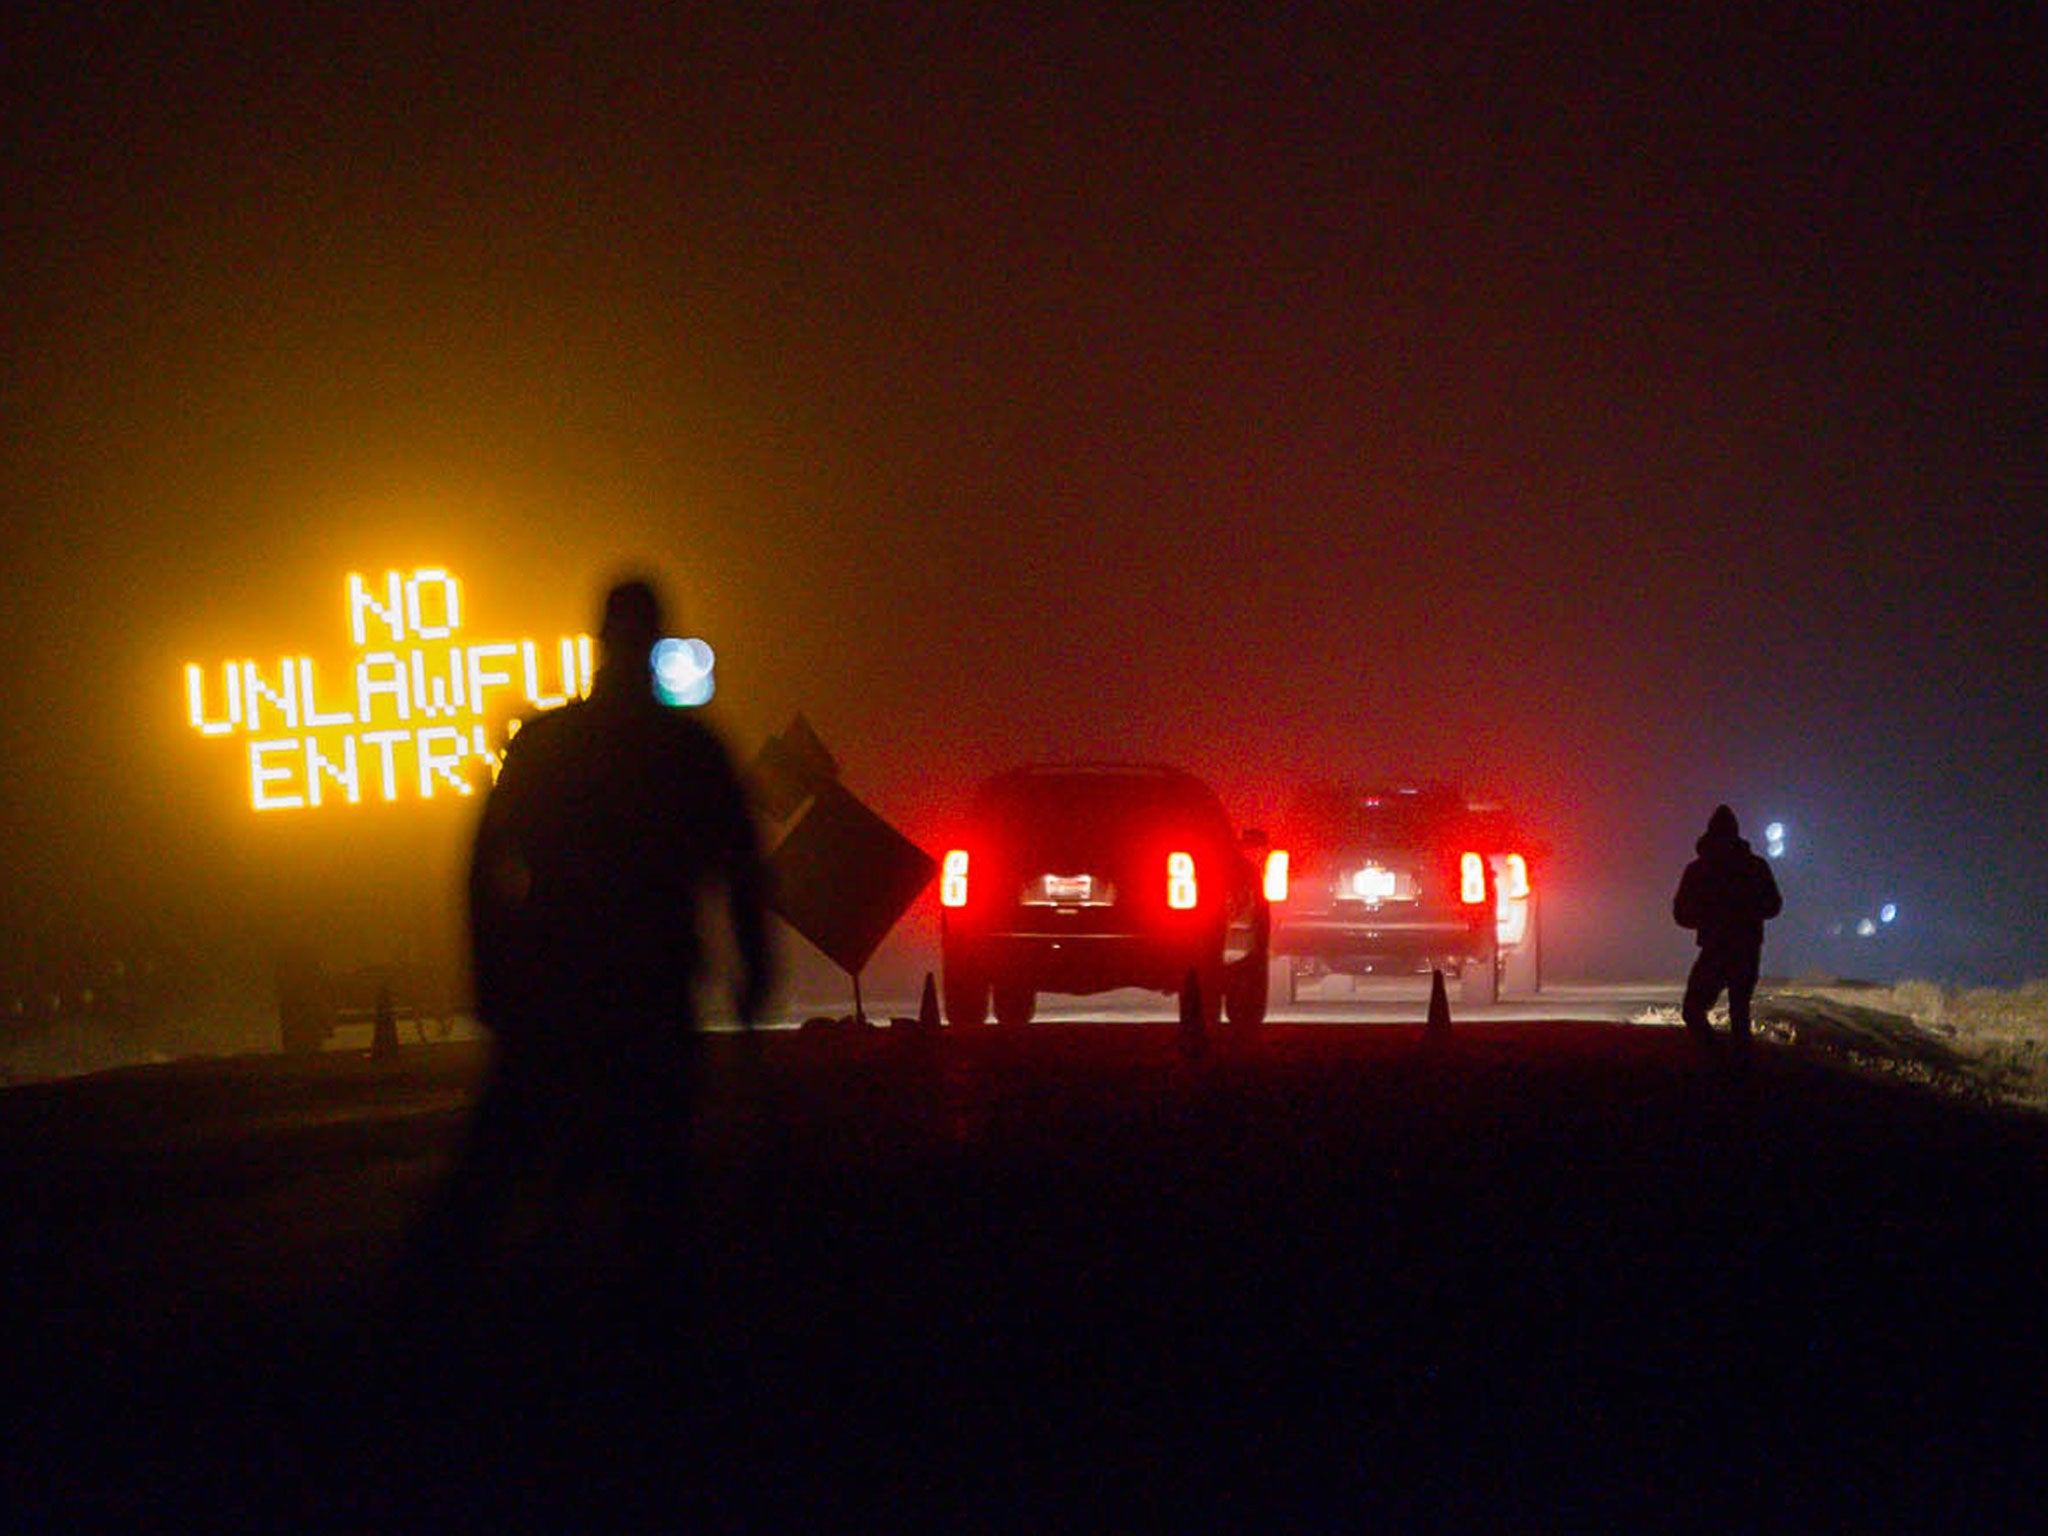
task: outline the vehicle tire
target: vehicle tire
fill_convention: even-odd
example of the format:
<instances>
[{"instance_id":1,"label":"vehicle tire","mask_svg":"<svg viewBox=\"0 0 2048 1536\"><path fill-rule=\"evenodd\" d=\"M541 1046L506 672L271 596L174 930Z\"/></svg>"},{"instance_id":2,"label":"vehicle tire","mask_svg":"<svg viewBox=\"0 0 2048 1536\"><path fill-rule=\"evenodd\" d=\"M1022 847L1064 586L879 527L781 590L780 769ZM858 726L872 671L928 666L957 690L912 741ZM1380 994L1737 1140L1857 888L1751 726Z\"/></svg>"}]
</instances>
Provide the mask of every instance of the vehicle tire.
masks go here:
<instances>
[{"instance_id":1,"label":"vehicle tire","mask_svg":"<svg viewBox=\"0 0 2048 1536\"><path fill-rule=\"evenodd\" d=\"M994 1009L997 1025L1008 1028L1022 1027L1031 1023L1035 1008L1035 992L1028 982L1005 980L996 982L993 989Z\"/></svg>"},{"instance_id":2,"label":"vehicle tire","mask_svg":"<svg viewBox=\"0 0 2048 1536\"><path fill-rule=\"evenodd\" d=\"M1496 948L1490 933L1481 952L1466 957L1460 967L1460 1001L1467 1006L1490 1006L1498 1001L1500 993Z\"/></svg>"},{"instance_id":3,"label":"vehicle tire","mask_svg":"<svg viewBox=\"0 0 2048 1536\"><path fill-rule=\"evenodd\" d=\"M1502 994L1520 997L1534 997L1540 993L1541 977L1540 908L1532 896L1528 914L1528 924L1521 943L1503 953L1500 964Z\"/></svg>"},{"instance_id":4,"label":"vehicle tire","mask_svg":"<svg viewBox=\"0 0 2048 1536\"><path fill-rule=\"evenodd\" d=\"M1223 995L1224 1013L1233 1028L1247 1032L1257 1030L1265 1021L1269 998L1269 967L1267 955L1255 951L1229 967Z\"/></svg>"},{"instance_id":5,"label":"vehicle tire","mask_svg":"<svg viewBox=\"0 0 2048 1536\"><path fill-rule=\"evenodd\" d=\"M1289 1003L1298 1002L1293 956L1275 956L1268 957L1268 999L1279 996Z\"/></svg>"},{"instance_id":6,"label":"vehicle tire","mask_svg":"<svg viewBox=\"0 0 2048 1536\"><path fill-rule=\"evenodd\" d=\"M949 1026L962 1028L982 1025L987 1019L990 987L987 976L971 965L948 961L943 965L943 1009L945 1021Z\"/></svg>"},{"instance_id":7,"label":"vehicle tire","mask_svg":"<svg viewBox=\"0 0 2048 1536\"><path fill-rule=\"evenodd\" d=\"M1200 974L1199 983L1204 1025L1210 1031L1216 1030L1222 1022L1233 969L1228 964L1221 964Z\"/></svg>"},{"instance_id":8,"label":"vehicle tire","mask_svg":"<svg viewBox=\"0 0 2048 1536\"><path fill-rule=\"evenodd\" d=\"M1184 1051L1199 1055L1217 1029L1223 1010L1223 996L1228 973L1227 968L1220 968L1203 973L1191 967L1177 993L1179 1021Z\"/></svg>"}]
</instances>

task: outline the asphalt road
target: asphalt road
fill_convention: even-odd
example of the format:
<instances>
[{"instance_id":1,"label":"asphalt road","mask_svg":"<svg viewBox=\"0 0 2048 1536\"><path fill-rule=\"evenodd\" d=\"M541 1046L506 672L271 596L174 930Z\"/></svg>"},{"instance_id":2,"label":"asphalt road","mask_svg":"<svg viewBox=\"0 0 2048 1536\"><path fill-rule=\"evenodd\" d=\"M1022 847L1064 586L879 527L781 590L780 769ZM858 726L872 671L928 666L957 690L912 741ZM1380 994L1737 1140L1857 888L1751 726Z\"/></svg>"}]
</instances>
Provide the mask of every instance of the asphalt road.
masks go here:
<instances>
[{"instance_id":1,"label":"asphalt road","mask_svg":"<svg viewBox=\"0 0 2048 1536\"><path fill-rule=\"evenodd\" d=\"M697 1286L647 1310L618 1278L632 1217L605 1193L529 1189L506 1222L489 1272L427 1290L397 1277L400 1248L455 1155L481 1057L476 1045L175 1064L0 1092L10 1366L0 1519L8 1529L945 1529L2006 1528L2030 1524L2044 1491L2044 1124L1766 1045L1739 1067L1663 1027L1463 1020L1441 1041L1410 1025L1348 1029L1323 1016L1190 1056L1169 1023L1053 1022L1021 1033L816 1030L710 1041L702 1096Z\"/></svg>"}]
</instances>

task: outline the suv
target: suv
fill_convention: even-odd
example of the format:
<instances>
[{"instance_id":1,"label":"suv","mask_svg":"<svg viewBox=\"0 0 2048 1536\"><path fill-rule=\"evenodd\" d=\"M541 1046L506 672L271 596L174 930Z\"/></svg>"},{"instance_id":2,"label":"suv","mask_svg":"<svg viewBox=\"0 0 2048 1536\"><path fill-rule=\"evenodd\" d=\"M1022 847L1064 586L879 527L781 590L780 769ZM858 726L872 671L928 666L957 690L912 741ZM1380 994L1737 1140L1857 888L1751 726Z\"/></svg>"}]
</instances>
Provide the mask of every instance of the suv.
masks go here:
<instances>
[{"instance_id":1,"label":"suv","mask_svg":"<svg viewBox=\"0 0 2048 1536\"><path fill-rule=\"evenodd\" d=\"M1039 992L1090 994L1131 986L1182 995L1192 972L1205 1028L1225 1015L1236 1026L1255 1029L1266 1015L1270 912L1263 884L1264 838L1256 832L1239 839L1215 794L1198 779L1173 767L1073 763L1016 769L987 780L973 801L966 835L943 858L941 884L944 1012L953 1026L984 1023L992 995L998 1025L1029 1023Z\"/></svg>"},{"instance_id":2,"label":"suv","mask_svg":"<svg viewBox=\"0 0 2048 1536\"><path fill-rule=\"evenodd\" d=\"M1529 855L1503 809L1469 803L1460 792L1441 786L1360 789L1326 783L1299 795L1284 828L1289 866L1288 898L1271 946L1287 960L1288 1000L1295 1000L1301 986L1327 975L1413 974L1439 970L1458 978L1464 1002L1492 1003L1505 988L1534 993L1540 984L1535 899L1529 876Z\"/></svg>"}]
</instances>

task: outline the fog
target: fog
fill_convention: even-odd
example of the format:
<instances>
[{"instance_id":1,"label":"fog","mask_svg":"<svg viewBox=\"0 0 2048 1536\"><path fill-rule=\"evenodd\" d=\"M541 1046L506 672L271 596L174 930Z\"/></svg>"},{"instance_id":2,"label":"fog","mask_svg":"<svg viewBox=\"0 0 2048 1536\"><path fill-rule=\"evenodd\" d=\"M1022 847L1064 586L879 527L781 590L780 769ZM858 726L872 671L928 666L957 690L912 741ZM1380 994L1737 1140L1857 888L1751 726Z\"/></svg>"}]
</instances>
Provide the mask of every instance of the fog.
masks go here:
<instances>
[{"instance_id":1,"label":"fog","mask_svg":"<svg viewBox=\"0 0 2048 1536\"><path fill-rule=\"evenodd\" d=\"M1713 805L1794 828L1770 965L1998 981L2043 972L2038 729L2048 689L2035 631L2043 545L2040 59L2034 23L1760 22L1433 11L1426 21L1207 7L1198 20L941 9L838 25L801 13L707 21L579 6L542 22L414 16L6 24L6 450L0 478L11 601L0 620L8 964L147 947L459 945L455 886L472 803L250 811L246 761L187 722L184 666L305 654L344 665L345 575L444 568L464 580L478 633L554 636L592 628L605 581L644 568L718 657L716 717L743 762L800 710L835 750L855 791L930 848L983 773L1022 760L1083 755L1183 762L1254 824L1304 775L1446 778L1516 806L1541 834L1551 966L1586 977L1676 974L1688 953L1664 903ZM1830 931L1889 900L1901 916L1860 948ZM916 913L883 960L918 968Z\"/></svg>"}]
</instances>

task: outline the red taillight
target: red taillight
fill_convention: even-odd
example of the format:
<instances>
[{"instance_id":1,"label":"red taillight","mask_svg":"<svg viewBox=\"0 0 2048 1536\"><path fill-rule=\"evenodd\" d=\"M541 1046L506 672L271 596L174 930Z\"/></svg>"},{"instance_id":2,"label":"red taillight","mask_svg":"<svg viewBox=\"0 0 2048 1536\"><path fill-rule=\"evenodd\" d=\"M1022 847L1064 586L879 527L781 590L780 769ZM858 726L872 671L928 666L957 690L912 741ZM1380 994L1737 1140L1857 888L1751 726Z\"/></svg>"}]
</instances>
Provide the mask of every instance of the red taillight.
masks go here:
<instances>
[{"instance_id":1,"label":"red taillight","mask_svg":"<svg viewBox=\"0 0 2048 1536\"><path fill-rule=\"evenodd\" d=\"M1502 895L1509 900L1525 899L1532 893L1526 861L1522 855L1510 853L1504 857L1502 876Z\"/></svg>"},{"instance_id":2,"label":"red taillight","mask_svg":"<svg viewBox=\"0 0 2048 1536\"><path fill-rule=\"evenodd\" d=\"M1286 849L1275 849L1268 852L1265 862L1263 880L1263 894L1268 901L1282 901L1287 898L1289 881L1289 855Z\"/></svg>"},{"instance_id":3,"label":"red taillight","mask_svg":"<svg viewBox=\"0 0 2048 1536\"><path fill-rule=\"evenodd\" d=\"M1460 886L1461 900L1466 904L1482 904L1486 899L1486 870L1484 858L1479 853L1467 851L1460 856Z\"/></svg>"},{"instance_id":4,"label":"red taillight","mask_svg":"<svg viewBox=\"0 0 2048 1536\"><path fill-rule=\"evenodd\" d=\"M941 892L942 905L955 908L965 906L967 897L968 852L955 848L945 854L942 865Z\"/></svg>"},{"instance_id":5,"label":"red taillight","mask_svg":"<svg viewBox=\"0 0 2048 1536\"><path fill-rule=\"evenodd\" d=\"M1197 900L1197 889L1194 860L1187 852L1172 852L1168 859L1168 906L1176 910L1187 910L1195 907Z\"/></svg>"}]
</instances>

